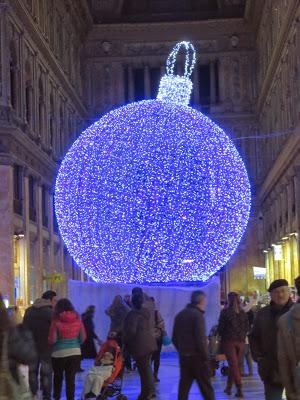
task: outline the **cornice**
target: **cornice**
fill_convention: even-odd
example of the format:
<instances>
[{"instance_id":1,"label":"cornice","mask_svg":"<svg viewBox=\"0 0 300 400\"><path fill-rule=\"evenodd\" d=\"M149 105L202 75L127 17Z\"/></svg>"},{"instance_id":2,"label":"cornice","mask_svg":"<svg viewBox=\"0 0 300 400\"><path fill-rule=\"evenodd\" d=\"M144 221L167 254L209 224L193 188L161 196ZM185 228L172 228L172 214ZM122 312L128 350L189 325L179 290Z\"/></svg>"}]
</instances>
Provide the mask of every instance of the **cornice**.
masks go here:
<instances>
[{"instance_id":1,"label":"cornice","mask_svg":"<svg viewBox=\"0 0 300 400\"><path fill-rule=\"evenodd\" d=\"M300 152L300 123L295 129L294 133L289 137L280 152L277 158L273 164L262 184L259 193L259 197L261 204L268 195L273 189L276 184L283 175L287 174L288 170L292 165L293 161Z\"/></svg>"},{"instance_id":2,"label":"cornice","mask_svg":"<svg viewBox=\"0 0 300 400\"><path fill-rule=\"evenodd\" d=\"M35 173L40 173L43 178L48 184L52 184L58 168L58 164L53 161L46 153L23 132L19 128L13 127L2 127L0 138L5 145L5 152L0 153L0 159L4 158L21 162L23 166L25 166L35 170ZM32 160L34 161L34 165L32 165Z\"/></svg>"},{"instance_id":3,"label":"cornice","mask_svg":"<svg viewBox=\"0 0 300 400\"><path fill-rule=\"evenodd\" d=\"M161 38L163 34L164 40L168 40L170 37L179 36L183 39L188 39L190 40L202 38L214 38L219 35L224 35L226 32L229 35L243 33L253 33L251 25L246 23L243 18L232 18L230 19L223 19L199 21L164 22L144 23L131 24L129 23L107 24L95 24L90 32L88 36L88 40L96 39L100 36L111 38L117 38L124 39L124 33L126 33L128 38L132 35L132 39L137 39L136 34L145 32L148 34L144 41L151 41L153 36Z\"/></svg>"},{"instance_id":4,"label":"cornice","mask_svg":"<svg viewBox=\"0 0 300 400\"><path fill-rule=\"evenodd\" d=\"M20 21L22 21L23 25L31 37L34 44L39 50L43 57L43 61L49 68L59 81L61 85L64 89L70 98L77 109L78 112L84 116L88 115L87 114L87 110L76 91L71 84L67 76L59 64L54 55L48 44L44 39L42 35L39 31L37 27L33 22L31 16L26 8L20 0L10 0L9 4L10 8Z\"/></svg>"},{"instance_id":5,"label":"cornice","mask_svg":"<svg viewBox=\"0 0 300 400\"><path fill-rule=\"evenodd\" d=\"M300 7L298 1L289 1L288 4L289 9L284 23L281 28L278 41L274 47L269 63L262 85L260 90L258 99L257 104L257 111L259 115L262 110L263 106L266 100L273 83L275 74L280 64L280 60L285 47L288 43L288 38L291 32L294 31L297 17L299 13Z\"/></svg>"}]
</instances>

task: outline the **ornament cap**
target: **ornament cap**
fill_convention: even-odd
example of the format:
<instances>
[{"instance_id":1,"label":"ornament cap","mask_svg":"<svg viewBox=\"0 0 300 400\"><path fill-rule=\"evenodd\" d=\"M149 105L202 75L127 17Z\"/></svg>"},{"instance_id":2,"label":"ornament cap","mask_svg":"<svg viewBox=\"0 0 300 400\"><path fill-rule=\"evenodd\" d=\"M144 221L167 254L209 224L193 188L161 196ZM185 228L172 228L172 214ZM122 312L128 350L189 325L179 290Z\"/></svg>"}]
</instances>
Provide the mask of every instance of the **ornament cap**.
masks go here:
<instances>
[{"instance_id":1,"label":"ornament cap","mask_svg":"<svg viewBox=\"0 0 300 400\"><path fill-rule=\"evenodd\" d=\"M193 85L190 77L193 71L196 60L196 53L193 45L189 42L184 41L176 44L176 45L171 52L168 57L166 64L166 74L161 78L157 99L160 100L183 105L188 105L189 103ZM182 46L185 48L186 52L185 64L184 68L184 72L183 76L177 75L174 74L175 62L179 51Z\"/></svg>"}]
</instances>

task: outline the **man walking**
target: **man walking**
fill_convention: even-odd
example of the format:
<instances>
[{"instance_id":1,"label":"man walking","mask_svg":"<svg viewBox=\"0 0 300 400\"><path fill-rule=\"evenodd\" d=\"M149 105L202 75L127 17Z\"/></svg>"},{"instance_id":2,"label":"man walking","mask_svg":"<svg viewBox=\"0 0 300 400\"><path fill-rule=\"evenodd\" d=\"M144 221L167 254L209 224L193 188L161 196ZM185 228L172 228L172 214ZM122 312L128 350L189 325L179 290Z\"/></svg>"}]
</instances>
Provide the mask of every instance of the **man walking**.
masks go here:
<instances>
[{"instance_id":1,"label":"man walking","mask_svg":"<svg viewBox=\"0 0 300 400\"><path fill-rule=\"evenodd\" d=\"M278 358L281 381L286 390L287 400L296 400L300 399L300 298L300 276L295 279L295 284L299 298L296 304L285 314L279 319L278 326Z\"/></svg>"},{"instance_id":2,"label":"man walking","mask_svg":"<svg viewBox=\"0 0 300 400\"><path fill-rule=\"evenodd\" d=\"M264 384L265 396L265 400L282 400L283 386L279 373L279 366L277 354L277 325L279 318L283 315L292 307L293 303L290 298L289 293L288 282L283 279L279 279L272 282L268 290L271 297L271 301L269 305L259 310L254 321L253 329L250 335L250 347L253 358L258 364L258 372Z\"/></svg>"},{"instance_id":3,"label":"man walking","mask_svg":"<svg viewBox=\"0 0 300 400\"><path fill-rule=\"evenodd\" d=\"M215 400L214 391L210 381L210 375L207 344L206 332L204 314L206 303L206 296L203 291L197 290L192 293L191 298L191 303L175 317L172 340L179 354L180 366L180 376L178 400L188 400L189 391L194 380L196 380L202 395L205 400Z\"/></svg>"},{"instance_id":4,"label":"man walking","mask_svg":"<svg viewBox=\"0 0 300 400\"><path fill-rule=\"evenodd\" d=\"M42 298L36 300L33 305L26 310L24 317L24 326L32 332L38 354L38 358L34 368L30 368L29 373L29 383L32 394L37 395L39 386L38 381L38 376L40 371L40 387L42 391L43 400L50 400L51 398L52 369L51 360L51 353L48 341L49 330L52 318L52 308L56 303L56 293L50 290L43 293Z\"/></svg>"}]
</instances>

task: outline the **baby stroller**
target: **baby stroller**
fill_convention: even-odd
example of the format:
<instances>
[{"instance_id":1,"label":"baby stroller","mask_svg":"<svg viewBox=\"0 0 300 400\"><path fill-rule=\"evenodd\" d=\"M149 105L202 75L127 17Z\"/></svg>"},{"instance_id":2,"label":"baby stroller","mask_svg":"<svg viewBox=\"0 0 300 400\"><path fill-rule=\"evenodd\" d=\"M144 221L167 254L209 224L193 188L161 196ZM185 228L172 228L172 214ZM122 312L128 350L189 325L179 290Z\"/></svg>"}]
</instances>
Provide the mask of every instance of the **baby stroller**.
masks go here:
<instances>
[{"instance_id":1,"label":"baby stroller","mask_svg":"<svg viewBox=\"0 0 300 400\"><path fill-rule=\"evenodd\" d=\"M223 376L227 376L229 371L229 367L225 364L226 358L226 357L221 351L220 338L217 331L217 325L212 327L209 333L209 358L211 370L211 375L214 376L216 375L216 371L220 366L221 364L221 373Z\"/></svg>"},{"instance_id":2,"label":"baby stroller","mask_svg":"<svg viewBox=\"0 0 300 400\"><path fill-rule=\"evenodd\" d=\"M124 367L123 360L120 347L114 338L110 338L101 345L100 350L96 357L95 362L99 361L103 356L106 352L113 348L115 350L115 354L112 374L104 383L102 388L101 393L97 398L97 400L103 400L109 398L115 398L118 400L127 400L127 397L121 393L122 389ZM92 398L90 397L83 397L86 398Z\"/></svg>"}]
</instances>

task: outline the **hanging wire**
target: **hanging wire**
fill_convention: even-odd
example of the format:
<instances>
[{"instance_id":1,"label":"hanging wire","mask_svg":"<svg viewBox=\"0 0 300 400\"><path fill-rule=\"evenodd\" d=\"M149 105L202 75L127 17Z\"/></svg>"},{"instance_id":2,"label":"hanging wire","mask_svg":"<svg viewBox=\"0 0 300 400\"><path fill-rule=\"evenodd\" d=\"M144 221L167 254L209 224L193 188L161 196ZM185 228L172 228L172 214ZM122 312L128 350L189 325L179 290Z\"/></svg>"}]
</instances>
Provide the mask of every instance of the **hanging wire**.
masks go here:
<instances>
[{"instance_id":1,"label":"hanging wire","mask_svg":"<svg viewBox=\"0 0 300 400\"><path fill-rule=\"evenodd\" d=\"M240 137L234 138L235 137L231 137L231 140L234 141L252 139L263 139L272 138L290 135L290 134L294 133L294 129L290 128L292 129L286 131L278 132L267 134L263 134Z\"/></svg>"}]
</instances>

